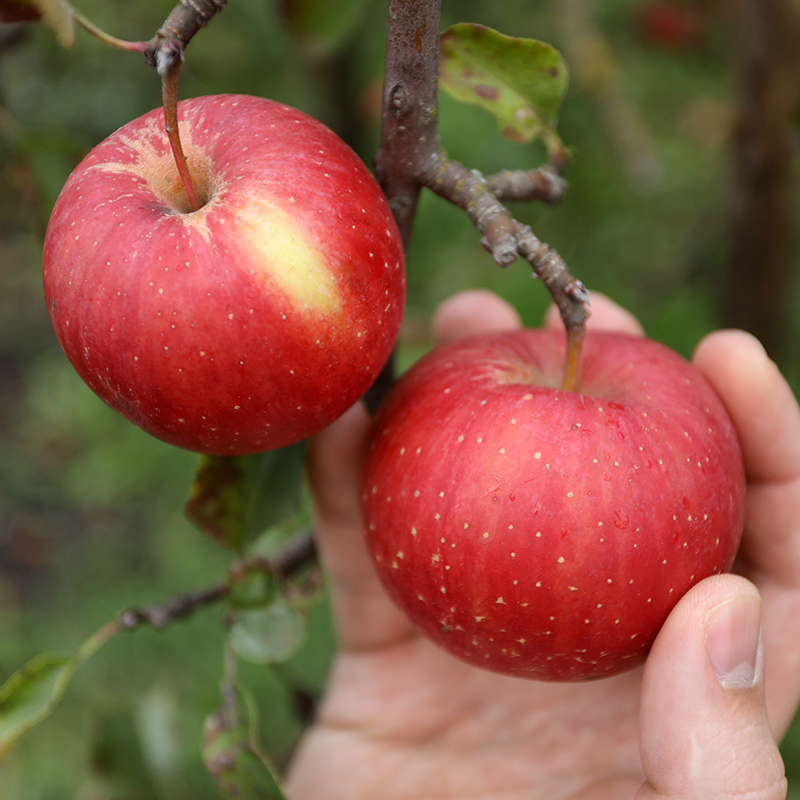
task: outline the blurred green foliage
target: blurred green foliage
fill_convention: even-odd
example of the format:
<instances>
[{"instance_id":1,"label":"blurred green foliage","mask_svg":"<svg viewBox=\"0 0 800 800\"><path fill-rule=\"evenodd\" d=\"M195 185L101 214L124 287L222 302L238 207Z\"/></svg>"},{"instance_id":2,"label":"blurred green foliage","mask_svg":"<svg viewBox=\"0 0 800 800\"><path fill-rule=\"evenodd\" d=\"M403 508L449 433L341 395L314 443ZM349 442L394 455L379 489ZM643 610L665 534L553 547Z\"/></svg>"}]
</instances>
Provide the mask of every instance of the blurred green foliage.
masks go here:
<instances>
[{"instance_id":1,"label":"blurred green foliage","mask_svg":"<svg viewBox=\"0 0 800 800\"><path fill-rule=\"evenodd\" d=\"M148 604L221 579L228 555L193 529L181 514L195 465L195 457L153 440L105 408L73 373L51 333L40 285L41 240L50 208L70 171L91 146L129 120L160 104L158 78L137 55L111 50L80 32L75 49L64 51L47 28L35 24L1 41L0 66L0 680L40 651L70 651L124 607ZM566 174L572 187L561 207L515 206L514 212L563 255L575 276L633 309L649 333L688 356L701 336L720 324L720 287L730 247L728 224L730 173L728 139L736 105L734 30L723 13L710 15L705 42L695 50L676 52L646 46L636 30L636 0L595 0L596 22L613 55L619 96L641 126L643 139L626 145L591 81L575 79L562 110L559 133L575 154ZM218 610L211 609L161 632L145 629L117 637L77 675L58 711L18 745L0 772L0 796L12 800L204 799L220 796L203 767L199 746L203 719L218 705L224 634ZM274 0L236 0L192 41L183 71L181 96L233 92L267 95L321 118L348 139L368 163L377 148L384 23L382 2L358 3L357 23L331 37L340 48L315 46L313 36L290 37ZM438 302L455 290L488 287L514 302L527 324L538 324L549 298L522 263L503 271L494 266L462 213L429 194L422 201L408 262L409 301L402 343L406 363L427 347L427 321ZM267 667L242 664L240 678L254 690L261 712L264 749L283 764L325 682L333 641L325 603L311 609L311 632L302 650L286 664ZM441 95L441 137L450 155L485 173L540 164L543 149L502 140L490 115ZM442 27L461 21L479 22L514 36L529 36L553 43L570 58L570 40L559 0L447 0ZM124 23L117 2L79 0L80 11L112 34L129 39L148 39L169 13L171 0L125 3ZM794 797L800 797L800 732L794 728L783 746ZM782 365L796 387L800 374L798 348L788 348L795 356Z\"/></svg>"}]
</instances>

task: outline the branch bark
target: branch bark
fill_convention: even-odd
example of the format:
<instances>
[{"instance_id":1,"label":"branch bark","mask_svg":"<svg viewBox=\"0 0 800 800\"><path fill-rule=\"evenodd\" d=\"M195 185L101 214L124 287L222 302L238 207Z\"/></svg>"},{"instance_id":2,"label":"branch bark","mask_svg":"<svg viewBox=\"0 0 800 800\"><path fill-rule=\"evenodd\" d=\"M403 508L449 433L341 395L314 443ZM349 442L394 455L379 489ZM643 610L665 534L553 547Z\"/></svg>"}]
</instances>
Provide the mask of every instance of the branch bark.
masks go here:
<instances>
[{"instance_id":1,"label":"branch bark","mask_svg":"<svg viewBox=\"0 0 800 800\"><path fill-rule=\"evenodd\" d=\"M163 603L124 610L115 618L120 630L132 630L146 624L159 630L176 621L186 619L201 609L225 599L230 593L230 582L225 582L208 587L174 596ZM306 532L289 540L281 550L269 558L250 558L231 566L231 575L233 576L248 570L257 570L274 575L281 580L286 580L302 568L315 561L317 556L313 532Z\"/></svg>"},{"instance_id":2,"label":"branch bark","mask_svg":"<svg viewBox=\"0 0 800 800\"><path fill-rule=\"evenodd\" d=\"M385 69L383 95L383 122L380 148L375 158L376 176L388 198L407 250L425 172L433 156L440 150L437 128L438 114L438 73L441 0L388 0Z\"/></svg>"},{"instance_id":3,"label":"branch bark","mask_svg":"<svg viewBox=\"0 0 800 800\"><path fill-rule=\"evenodd\" d=\"M540 172L504 172L489 179L450 159L441 148L438 133L438 83L441 0L388 0L387 19L387 46L383 101L383 124L381 145L375 160L376 174L391 206L407 248L410 239L420 191L424 186L465 210L473 223L483 235L482 243L500 266L508 266L520 256L528 260L537 276L542 278L560 310L567 329L570 356L565 379L565 388L576 388L585 320L588 315L588 295L582 284L571 276L564 262L556 252L537 239L529 227L518 223L502 204L501 199L516 200L541 196L553 203L563 195L565 184L552 167Z\"/></svg>"},{"instance_id":4,"label":"branch bark","mask_svg":"<svg viewBox=\"0 0 800 800\"><path fill-rule=\"evenodd\" d=\"M156 68L161 76L169 68L175 59L182 59L186 47L195 34L209 23L213 16L226 6L228 0L180 0L148 45L144 55L147 63Z\"/></svg>"}]
</instances>

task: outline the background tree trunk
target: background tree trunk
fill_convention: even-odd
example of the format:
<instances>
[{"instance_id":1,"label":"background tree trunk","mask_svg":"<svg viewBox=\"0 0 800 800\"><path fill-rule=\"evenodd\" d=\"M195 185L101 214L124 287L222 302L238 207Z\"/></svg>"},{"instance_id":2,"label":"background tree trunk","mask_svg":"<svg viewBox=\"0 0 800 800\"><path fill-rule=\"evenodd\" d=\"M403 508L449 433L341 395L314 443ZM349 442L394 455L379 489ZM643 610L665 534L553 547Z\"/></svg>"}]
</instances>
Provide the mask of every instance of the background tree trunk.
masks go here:
<instances>
[{"instance_id":1,"label":"background tree trunk","mask_svg":"<svg viewBox=\"0 0 800 800\"><path fill-rule=\"evenodd\" d=\"M741 94L741 109L734 137L734 175L732 221L733 246L724 301L725 323L747 329L759 337L772 357L778 359L786 355L789 309L788 301L796 254L791 228L792 212L793 120L800 107L800 7L794 0L739 0L739 65Z\"/></svg>"}]
</instances>

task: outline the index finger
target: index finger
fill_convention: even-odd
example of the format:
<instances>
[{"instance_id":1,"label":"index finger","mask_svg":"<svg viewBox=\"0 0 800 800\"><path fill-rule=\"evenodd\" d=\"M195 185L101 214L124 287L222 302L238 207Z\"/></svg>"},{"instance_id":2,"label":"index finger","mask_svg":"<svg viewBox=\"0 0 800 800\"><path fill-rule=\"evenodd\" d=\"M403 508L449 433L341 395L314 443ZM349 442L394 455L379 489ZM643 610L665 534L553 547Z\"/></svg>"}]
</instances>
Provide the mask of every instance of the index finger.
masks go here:
<instances>
[{"instance_id":1,"label":"index finger","mask_svg":"<svg viewBox=\"0 0 800 800\"><path fill-rule=\"evenodd\" d=\"M800 675L797 666L800 661L800 409L787 382L756 339L743 331L719 331L705 338L697 348L694 359L696 365L712 384L725 404L740 438L747 479L747 502L744 533L736 568L756 582L763 599L763 624L767 674L766 697L770 721L776 737L780 738L791 720L800 697Z\"/></svg>"},{"instance_id":2,"label":"index finger","mask_svg":"<svg viewBox=\"0 0 800 800\"><path fill-rule=\"evenodd\" d=\"M788 384L755 337L743 331L719 331L706 337L698 346L693 361L717 391L726 407L739 436L747 481L747 503L744 538L740 552L751 570L759 572L762 580L772 579L787 587L800 587L800 410Z\"/></svg>"},{"instance_id":3,"label":"index finger","mask_svg":"<svg viewBox=\"0 0 800 800\"><path fill-rule=\"evenodd\" d=\"M759 482L780 482L800 477L800 410L791 389L774 362L770 360L761 344L751 334L738 330L716 331L708 336L698 345L694 357L695 366L710 380L724 400L740 438L748 480Z\"/></svg>"}]
</instances>

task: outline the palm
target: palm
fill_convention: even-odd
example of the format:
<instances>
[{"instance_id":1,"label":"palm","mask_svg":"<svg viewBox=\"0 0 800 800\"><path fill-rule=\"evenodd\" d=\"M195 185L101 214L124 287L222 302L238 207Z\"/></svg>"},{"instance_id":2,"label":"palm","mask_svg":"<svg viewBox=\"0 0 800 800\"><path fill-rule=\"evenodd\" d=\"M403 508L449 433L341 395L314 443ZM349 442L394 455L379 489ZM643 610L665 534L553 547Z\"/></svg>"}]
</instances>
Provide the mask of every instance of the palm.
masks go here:
<instances>
[{"instance_id":1,"label":"palm","mask_svg":"<svg viewBox=\"0 0 800 800\"><path fill-rule=\"evenodd\" d=\"M640 766L637 719L642 670L593 684L547 684L528 682L480 671L456 661L421 638L414 636L378 649L341 655L317 726L305 742L293 769L297 798L314 797L398 800L411 798L532 800L536 798L632 798L644 779Z\"/></svg>"}]
</instances>

